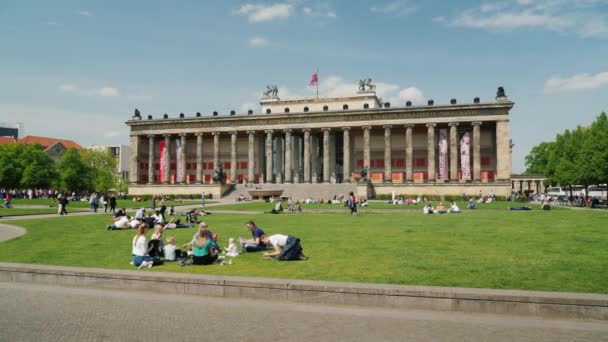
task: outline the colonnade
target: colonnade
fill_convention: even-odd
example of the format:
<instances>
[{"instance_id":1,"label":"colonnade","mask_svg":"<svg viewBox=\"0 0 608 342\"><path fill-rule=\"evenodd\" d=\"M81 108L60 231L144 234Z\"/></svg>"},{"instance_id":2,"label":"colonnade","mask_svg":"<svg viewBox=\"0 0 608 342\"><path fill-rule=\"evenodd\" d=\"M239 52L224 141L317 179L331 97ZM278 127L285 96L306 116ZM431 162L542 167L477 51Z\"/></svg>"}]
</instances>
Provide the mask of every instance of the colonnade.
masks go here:
<instances>
[{"instance_id":1,"label":"colonnade","mask_svg":"<svg viewBox=\"0 0 608 342\"><path fill-rule=\"evenodd\" d=\"M196 136L196 183L203 183L203 146L207 139L213 138L213 167L215 171L220 165L220 136L230 135L230 170L225 170L232 180L237 180L237 138L239 134L248 134L247 170L247 180L254 180L255 169L256 134L264 134L266 168L257 170L264 173L264 182L297 182L312 183L311 170L316 170L316 163L322 162L321 182L330 182L335 171L335 161L331 161L330 134L337 132L342 132L343 181L348 182L355 173L352 169L353 163L352 135L357 131L363 135L363 163L368 170L371 165L370 145L372 128L384 128L384 182L391 182L393 177L392 160L395 153L391 145L393 132L397 129L404 130L405 182L413 182L413 159L414 155L413 136L414 124L397 125L367 126L331 128L314 128L253 130L225 132L225 131L152 135L131 135L131 165L131 183L141 182L139 162L144 162L140 156L140 144L144 138L148 138L148 184L154 184L155 146L163 138L166 146L170 146L171 137L179 138L181 156L175 183L186 183L186 149L193 150L188 144L188 136ZM480 180L481 163L480 158L480 128L482 122L454 122L446 124L449 128L449 153L447 158L449 162L449 178L445 175L446 181L459 181L459 146L458 127L472 128L472 180ZM507 123L496 122L496 155L509 153L508 161L501 161L501 157L497 157L496 168L499 178L506 179L510 178L510 167L506 176L504 166L510 160ZM428 182L437 182L435 156L437 145L435 136L437 124L429 122L426 126L427 136L427 166ZM311 133L321 134L322 144L322 156L312 156ZM170 161L172 152L170 148L164 148L164 161ZM161 183L170 183L170 172L165 172ZM275 143L273 150L273 139L281 138L281 144ZM302 161L294 151L301 152ZM300 179L300 170L303 174ZM302 139L291 139L297 137Z\"/></svg>"}]
</instances>

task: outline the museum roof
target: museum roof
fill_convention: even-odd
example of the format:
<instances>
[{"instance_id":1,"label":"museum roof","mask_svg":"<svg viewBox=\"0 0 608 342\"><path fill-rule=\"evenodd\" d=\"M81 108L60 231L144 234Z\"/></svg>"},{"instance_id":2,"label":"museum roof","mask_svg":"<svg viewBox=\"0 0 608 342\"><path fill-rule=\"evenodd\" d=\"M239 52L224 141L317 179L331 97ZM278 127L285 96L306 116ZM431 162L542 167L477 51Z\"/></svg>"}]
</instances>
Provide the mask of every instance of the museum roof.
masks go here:
<instances>
[{"instance_id":1,"label":"museum roof","mask_svg":"<svg viewBox=\"0 0 608 342\"><path fill-rule=\"evenodd\" d=\"M36 136L30 136L25 137L18 140L18 142L28 144L40 144L42 148L46 150L48 148L58 143L58 142L62 144L65 148L73 147L77 149L83 149L83 147L75 142L71 140L44 137Z\"/></svg>"}]
</instances>

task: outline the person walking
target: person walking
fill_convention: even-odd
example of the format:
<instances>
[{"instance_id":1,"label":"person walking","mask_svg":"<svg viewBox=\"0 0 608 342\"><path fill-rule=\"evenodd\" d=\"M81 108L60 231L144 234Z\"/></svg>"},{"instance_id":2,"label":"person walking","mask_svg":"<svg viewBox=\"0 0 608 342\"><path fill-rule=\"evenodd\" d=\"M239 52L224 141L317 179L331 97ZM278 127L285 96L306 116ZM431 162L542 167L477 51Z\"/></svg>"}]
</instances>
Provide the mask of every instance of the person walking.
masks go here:
<instances>
[{"instance_id":1,"label":"person walking","mask_svg":"<svg viewBox=\"0 0 608 342\"><path fill-rule=\"evenodd\" d=\"M116 209L117 201L115 196L113 195L112 195L109 200L110 212L114 213Z\"/></svg>"},{"instance_id":2,"label":"person walking","mask_svg":"<svg viewBox=\"0 0 608 342\"><path fill-rule=\"evenodd\" d=\"M357 201L356 197L352 191L349 193L348 206L349 206L351 215L353 216L357 214Z\"/></svg>"},{"instance_id":3,"label":"person walking","mask_svg":"<svg viewBox=\"0 0 608 342\"><path fill-rule=\"evenodd\" d=\"M66 215L68 214L66 209L69 202L68 200L67 193L64 193L59 200L61 211L60 210L60 215Z\"/></svg>"}]
</instances>

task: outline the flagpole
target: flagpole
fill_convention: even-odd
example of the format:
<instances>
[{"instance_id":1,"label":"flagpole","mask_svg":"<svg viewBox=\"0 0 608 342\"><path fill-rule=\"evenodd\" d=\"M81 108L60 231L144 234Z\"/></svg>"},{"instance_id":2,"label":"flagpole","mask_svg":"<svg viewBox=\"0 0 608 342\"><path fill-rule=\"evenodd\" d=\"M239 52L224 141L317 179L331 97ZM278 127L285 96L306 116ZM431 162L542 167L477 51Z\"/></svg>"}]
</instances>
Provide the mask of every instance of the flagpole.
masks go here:
<instances>
[{"instance_id":1,"label":"flagpole","mask_svg":"<svg viewBox=\"0 0 608 342\"><path fill-rule=\"evenodd\" d=\"M316 89L316 98L318 101L318 82L319 84L318 77L318 67L316 71L317 76Z\"/></svg>"}]
</instances>

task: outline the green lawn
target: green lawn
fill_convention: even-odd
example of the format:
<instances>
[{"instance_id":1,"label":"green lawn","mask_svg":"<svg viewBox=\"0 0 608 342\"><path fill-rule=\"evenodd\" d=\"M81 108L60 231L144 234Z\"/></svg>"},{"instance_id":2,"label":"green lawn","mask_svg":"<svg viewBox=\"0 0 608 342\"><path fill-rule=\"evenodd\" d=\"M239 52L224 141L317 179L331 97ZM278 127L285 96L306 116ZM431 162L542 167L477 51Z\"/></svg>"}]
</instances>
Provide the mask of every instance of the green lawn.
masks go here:
<instances>
[{"instance_id":1,"label":"green lawn","mask_svg":"<svg viewBox=\"0 0 608 342\"><path fill-rule=\"evenodd\" d=\"M12 202L13 205L45 205L53 207L57 207L57 201L50 199L35 199L31 200L23 199L14 199ZM151 200L140 202L134 202L131 200L125 200L117 199L117 208L141 208L139 207L151 208ZM70 201L68 205L68 211L70 207L71 208L90 208L90 204L86 201ZM168 201L166 203L167 207L181 205L196 204L200 203L200 200L183 200L182 202ZM159 204L159 201L157 201L157 208ZM205 203L214 203L209 201Z\"/></svg>"},{"instance_id":2,"label":"green lawn","mask_svg":"<svg viewBox=\"0 0 608 342\"><path fill-rule=\"evenodd\" d=\"M4 217L11 216L29 215L48 214L56 214L58 210L57 208L0 208L0 216ZM77 210L71 210L74 211L82 211L85 209L79 209Z\"/></svg>"},{"instance_id":3,"label":"green lawn","mask_svg":"<svg viewBox=\"0 0 608 342\"><path fill-rule=\"evenodd\" d=\"M229 237L248 236L243 222L252 218L268 233L286 233L301 237L305 254L311 258L305 262L281 262L263 259L260 253L245 254L234 259L234 266L182 266L172 263L153 268L160 271L320 280L420 285L608 293L608 213L604 211L570 210L516 212L504 210L478 210L446 215L423 215L419 213L361 213L356 218L344 213L304 213L296 215L271 215L215 214L204 218L219 235L219 240L224 246ZM0 261L122 269L134 269L129 265L133 230L107 231L108 215L12 221L28 230L25 236L0 244ZM167 231L164 237L175 236L179 245L189 241L196 230L192 228Z\"/></svg>"},{"instance_id":4,"label":"green lawn","mask_svg":"<svg viewBox=\"0 0 608 342\"><path fill-rule=\"evenodd\" d=\"M231 210L254 211L271 211L274 207L275 203L269 203L261 201L248 201L232 204L209 206L208 211L219 210ZM412 205L395 205L382 201L370 201L369 206L359 207L358 211L365 211L371 209L402 210L417 210L422 211L423 206L430 204L435 208L439 202L432 202L420 203ZM506 210L511 206L521 206L526 205L536 209L540 208L540 205L512 202L506 202L485 203L476 204L476 210ZM337 204L301 204L302 210L342 209L348 211L349 209L343 205ZM466 211L467 203L463 202L457 202L457 204L462 210ZM286 200L282 205L284 209L288 208ZM450 205L449 202L443 202L447 209ZM563 209L556 206L554 209Z\"/></svg>"}]
</instances>

